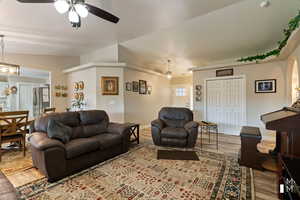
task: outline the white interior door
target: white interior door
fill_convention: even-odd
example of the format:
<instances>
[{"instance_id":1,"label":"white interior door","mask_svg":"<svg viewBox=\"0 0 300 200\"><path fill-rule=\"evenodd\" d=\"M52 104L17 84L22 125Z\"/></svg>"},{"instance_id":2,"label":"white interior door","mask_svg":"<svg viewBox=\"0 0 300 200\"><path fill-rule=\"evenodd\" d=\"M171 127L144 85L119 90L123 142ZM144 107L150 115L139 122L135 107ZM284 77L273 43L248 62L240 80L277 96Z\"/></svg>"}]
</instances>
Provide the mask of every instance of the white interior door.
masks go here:
<instances>
[{"instance_id":1,"label":"white interior door","mask_svg":"<svg viewBox=\"0 0 300 200\"><path fill-rule=\"evenodd\" d=\"M245 79L242 77L229 77L231 78L212 79L206 80L206 120L208 121L217 123L219 127L219 132L229 134L238 135L240 130L241 126L245 125L246 119L246 107Z\"/></svg>"},{"instance_id":2,"label":"white interior door","mask_svg":"<svg viewBox=\"0 0 300 200\"><path fill-rule=\"evenodd\" d=\"M28 110L29 112L29 116L32 117L33 115L33 84L23 83L19 83L18 86L18 101L17 106L18 104L18 110Z\"/></svg>"}]
</instances>

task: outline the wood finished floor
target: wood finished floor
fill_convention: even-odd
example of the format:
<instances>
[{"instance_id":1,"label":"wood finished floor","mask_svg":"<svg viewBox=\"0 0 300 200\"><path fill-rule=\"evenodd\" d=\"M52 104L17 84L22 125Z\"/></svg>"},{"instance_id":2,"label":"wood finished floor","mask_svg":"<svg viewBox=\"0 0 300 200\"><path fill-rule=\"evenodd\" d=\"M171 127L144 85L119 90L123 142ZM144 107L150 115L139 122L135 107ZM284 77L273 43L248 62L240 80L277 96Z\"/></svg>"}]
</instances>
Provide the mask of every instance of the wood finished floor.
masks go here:
<instances>
[{"instance_id":1,"label":"wood finished floor","mask_svg":"<svg viewBox=\"0 0 300 200\"><path fill-rule=\"evenodd\" d=\"M253 170L254 180L255 194L256 200L278 200L277 195L277 178L276 174L272 172L264 171ZM202 145L203 150L221 153L228 154L235 156L237 156L240 148L240 137L221 134L219 134L219 149L217 150L216 148L214 135L211 136L211 144L208 143L208 136L204 134L203 141L203 147ZM42 176L33 168L21 172L8 178L13 182L15 186L23 185L25 181L29 181L32 179L40 178ZM140 131L140 138L142 144L144 140L151 140L151 133L149 129ZM23 157L21 157L21 151L19 157L15 164L22 162ZM11 152L7 152L5 156L9 156ZM11 160L9 164L13 164L14 160ZM201 142L198 140L198 144Z\"/></svg>"},{"instance_id":2,"label":"wood finished floor","mask_svg":"<svg viewBox=\"0 0 300 200\"><path fill-rule=\"evenodd\" d=\"M258 200L280 200L278 199L277 188L277 177L276 173L265 171L253 170L254 179L255 195L255 199ZM220 149L216 150L215 140L215 136L211 134L211 144L209 144L208 135L204 134L203 139L203 147L202 145L203 150L215 152L228 154L232 155L237 156L240 148L240 137L238 136L234 136L222 134L219 134L219 148ZM151 137L151 133L150 130L144 130L142 134L145 137ZM199 139L198 137L198 142L200 142Z\"/></svg>"}]
</instances>

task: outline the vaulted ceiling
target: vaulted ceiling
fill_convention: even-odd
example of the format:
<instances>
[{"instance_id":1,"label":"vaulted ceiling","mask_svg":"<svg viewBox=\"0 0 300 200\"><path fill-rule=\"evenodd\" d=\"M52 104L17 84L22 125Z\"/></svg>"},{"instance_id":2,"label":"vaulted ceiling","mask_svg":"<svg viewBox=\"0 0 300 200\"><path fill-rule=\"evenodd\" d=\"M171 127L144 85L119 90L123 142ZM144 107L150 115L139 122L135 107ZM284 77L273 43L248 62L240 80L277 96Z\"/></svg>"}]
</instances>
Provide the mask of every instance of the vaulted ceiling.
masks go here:
<instances>
[{"instance_id":1,"label":"vaulted ceiling","mask_svg":"<svg viewBox=\"0 0 300 200\"><path fill-rule=\"evenodd\" d=\"M179 73L185 73L189 67L202 65L253 54L274 47L277 41L282 38L282 31L290 18L296 15L300 5L300 0L271 0L271 5L267 8L260 8L261 0L168 0L87 0L89 3L110 11L122 20L116 25L102 20L94 16L90 15L84 20L81 28L77 30L71 27L66 16L58 14L52 4L22 4L12 0L0 0L0 33L7 35L6 42L7 52L52 55L81 55L103 47L118 43L141 65L159 71L163 71L162 64L170 57L173 61L173 70Z\"/></svg>"}]
</instances>

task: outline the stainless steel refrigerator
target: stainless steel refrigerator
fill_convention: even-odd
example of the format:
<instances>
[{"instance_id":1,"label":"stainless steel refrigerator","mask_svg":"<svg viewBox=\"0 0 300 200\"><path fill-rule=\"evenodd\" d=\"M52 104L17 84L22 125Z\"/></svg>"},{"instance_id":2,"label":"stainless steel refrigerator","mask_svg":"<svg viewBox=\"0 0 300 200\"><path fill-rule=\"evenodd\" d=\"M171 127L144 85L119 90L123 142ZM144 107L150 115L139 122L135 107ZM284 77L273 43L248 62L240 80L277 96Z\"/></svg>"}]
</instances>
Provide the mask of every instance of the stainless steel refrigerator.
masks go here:
<instances>
[{"instance_id":1,"label":"stainless steel refrigerator","mask_svg":"<svg viewBox=\"0 0 300 200\"><path fill-rule=\"evenodd\" d=\"M33 117L37 117L41 115L43 113L43 109L49 107L50 107L50 89L49 85L47 85L43 87L37 87L33 88Z\"/></svg>"}]
</instances>

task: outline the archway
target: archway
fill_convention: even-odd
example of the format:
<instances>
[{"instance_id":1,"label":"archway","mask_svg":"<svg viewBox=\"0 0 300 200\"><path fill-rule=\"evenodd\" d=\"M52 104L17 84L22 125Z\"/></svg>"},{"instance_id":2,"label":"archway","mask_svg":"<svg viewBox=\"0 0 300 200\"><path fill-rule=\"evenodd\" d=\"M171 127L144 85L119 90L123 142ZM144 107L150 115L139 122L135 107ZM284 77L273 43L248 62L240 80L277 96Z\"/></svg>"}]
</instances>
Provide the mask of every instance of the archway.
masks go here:
<instances>
[{"instance_id":1,"label":"archway","mask_svg":"<svg viewBox=\"0 0 300 200\"><path fill-rule=\"evenodd\" d=\"M292 99L292 103L293 103L298 99L299 95L299 89L298 91L299 85L299 78L298 67L298 63L296 59L293 64L292 73L292 85L291 89L292 89L291 93Z\"/></svg>"}]
</instances>

